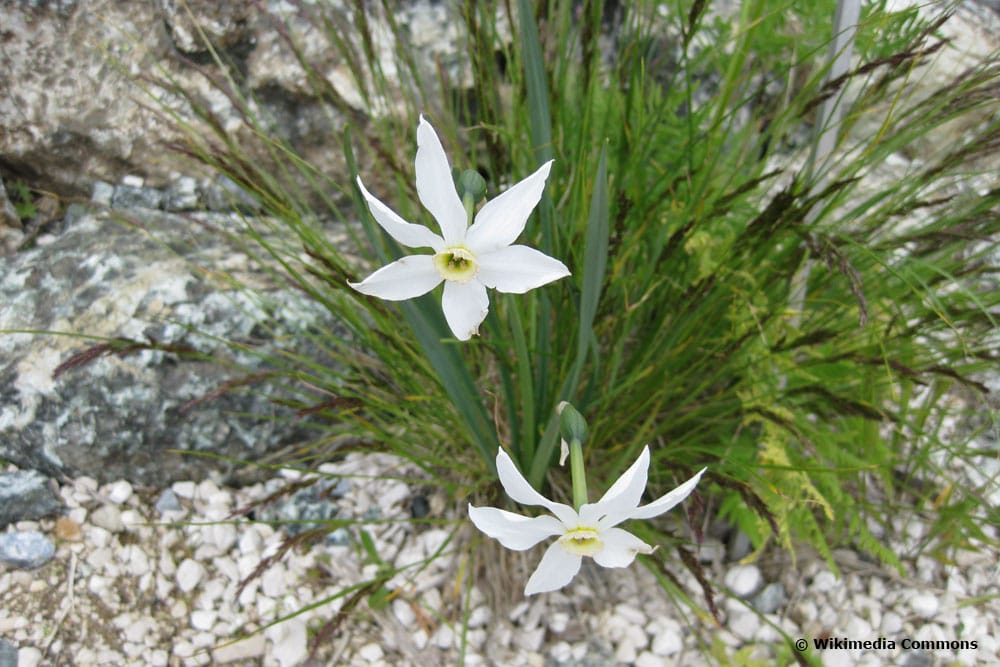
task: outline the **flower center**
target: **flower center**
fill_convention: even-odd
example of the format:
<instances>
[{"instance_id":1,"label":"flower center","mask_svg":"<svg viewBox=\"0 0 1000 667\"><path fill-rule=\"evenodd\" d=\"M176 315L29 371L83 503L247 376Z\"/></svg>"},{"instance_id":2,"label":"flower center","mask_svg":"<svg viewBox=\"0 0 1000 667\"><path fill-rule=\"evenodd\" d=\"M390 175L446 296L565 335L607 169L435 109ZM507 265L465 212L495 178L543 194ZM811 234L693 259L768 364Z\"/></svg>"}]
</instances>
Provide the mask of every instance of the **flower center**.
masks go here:
<instances>
[{"instance_id":1,"label":"flower center","mask_svg":"<svg viewBox=\"0 0 1000 667\"><path fill-rule=\"evenodd\" d=\"M559 544L567 551L573 554L579 555L592 556L603 549L603 542L600 538L600 534L596 529L587 527L578 527L569 530L558 540Z\"/></svg>"},{"instance_id":2,"label":"flower center","mask_svg":"<svg viewBox=\"0 0 1000 667\"><path fill-rule=\"evenodd\" d=\"M444 249L434 255L433 262L442 279L464 283L475 277L478 271L478 265L474 254L463 246L453 246Z\"/></svg>"}]
</instances>

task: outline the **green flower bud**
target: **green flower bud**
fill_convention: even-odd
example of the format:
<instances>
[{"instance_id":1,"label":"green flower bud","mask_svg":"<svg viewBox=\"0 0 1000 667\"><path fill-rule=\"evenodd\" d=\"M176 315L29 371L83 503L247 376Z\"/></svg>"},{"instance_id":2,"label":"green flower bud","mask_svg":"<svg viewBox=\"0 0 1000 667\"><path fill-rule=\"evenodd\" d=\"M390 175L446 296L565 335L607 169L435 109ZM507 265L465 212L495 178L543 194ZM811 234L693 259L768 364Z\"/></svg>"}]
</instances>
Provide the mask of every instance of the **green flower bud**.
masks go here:
<instances>
[{"instance_id":1,"label":"green flower bud","mask_svg":"<svg viewBox=\"0 0 1000 667\"><path fill-rule=\"evenodd\" d=\"M588 427L584 418L572 405L567 402L563 402L556 408L560 415L560 429L561 437L570 443L576 441L582 444L586 440L588 433Z\"/></svg>"},{"instance_id":2,"label":"green flower bud","mask_svg":"<svg viewBox=\"0 0 1000 667\"><path fill-rule=\"evenodd\" d=\"M465 170L460 174L456 180L456 186L460 199L465 200L466 196L471 197L473 202L477 202L485 197L486 193L486 181L476 170Z\"/></svg>"}]
</instances>

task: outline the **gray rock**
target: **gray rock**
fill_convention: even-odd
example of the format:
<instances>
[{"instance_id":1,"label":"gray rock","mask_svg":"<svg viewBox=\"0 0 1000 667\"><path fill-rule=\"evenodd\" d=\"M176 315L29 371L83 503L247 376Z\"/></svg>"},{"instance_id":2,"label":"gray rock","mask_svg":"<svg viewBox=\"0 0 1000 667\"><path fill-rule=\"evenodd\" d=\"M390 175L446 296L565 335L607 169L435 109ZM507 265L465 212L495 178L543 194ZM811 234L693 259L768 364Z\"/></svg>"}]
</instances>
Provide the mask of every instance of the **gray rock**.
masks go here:
<instances>
[{"instance_id":1,"label":"gray rock","mask_svg":"<svg viewBox=\"0 0 1000 667\"><path fill-rule=\"evenodd\" d=\"M727 559L732 562L739 561L750 553L752 546L749 536L745 532L735 528L729 535L727 542Z\"/></svg>"},{"instance_id":2,"label":"gray rock","mask_svg":"<svg viewBox=\"0 0 1000 667\"><path fill-rule=\"evenodd\" d=\"M0 335L0 457L26 469L36 469L52 476L90 476L105 484L120 479L161 488L181 479L201 479L211 471L245 473L247 467L218 460L166 452L181 449L245 460L311 439L306 425L295 422L293 410L275 404L289 395L286 388L266 378L267 352L294 345L296 353L324 357L294 333L311 326L337 336L338 326L301 295L286 287L269 289L268 273L213 235L195 236L187 220L149 211L131 218L155 236L156 240L100 215L86 214L52 241L14 255L0 275L0 323L9 328L64 331L70 336ZM230 273L261 287L252 298L197 279L186 260L208 266L225 264ZM124 355L93 352L95 341L81 340L75 334L156 343L159 347ZM214 394L228 382L262 376L248 391ZM247 351L229 349L221 340L240 340ZM235 368L209 361L210 355L233 361ZM79 363L58 373L60 365L72 360Z\"/></svg>"},{"instance_id":3,"label":"gray rock","mask_svg":"<svg viewBox=\"0 0 1000 667\"><path fill-rule=\"evenodd\" d=\"M18 667L18 648L3 639L0 639L0 667Z\"/></svg>"},{"instance_id":4,"label":"gray rock","mask_svg":"<svg viewBox=\"0 0 1000 667\"><path fill-rule=\"evenodd\" d=\"M55 553L55 545L45 535L38 531L21 531L0 534L0 564L21 569L36 569L51 560Z\"/></svg>"},{"instance_id":5,"label":"gray rock","mask_svg":"<svg viewBox=\"0 0 1000 667\"><path fill-rule=\"evenodd\" d=\"M721 541L715 537L706 537L698 547L698 557L700 562L705 563L721 563L725 554L725 547Z\"/></svg>"},{"instance_id":6,"label":"gray rock","mask_svg":"<svg viewBox=\"0 0 1000 667\"><path fill-rule=\"evenodd\" d=\"M174 511L179 511L183 509L176 494L175 494L173 490L168 488L161 493L155 505L155 509L161 514Z\"/></svg>"},{"instance_id":7,"label":"gray rock","mask_svg":"<svg viewBox=\"0 0 1000 667\"><path fill-rule=\"evenodd\" d=\"M430 511L430 505L428 499L423 494L415 494L410 501L410 513L413 518L418 519L426 517Z\"/></svg>"},{"instance_id":8,"label":"gray rock","mask_svg":"<svg viewBox=\"0 0 1000 667\"><path fill-rule=\"evenodd\" d=\"M197 182L194 178L188 177L182 177L168 186L163 195L163 209L170 211L189 211L197 209L200 202Z\"/></svg>"},{"instance_id":9,"label":"gray rock","mask_svg":"<svg viewBox=\"0 0 1000 667\"><path fill-rule=\"evenodd\" d=\"M776 612L787 600L785 589L783 585L779 582L773 582L764 587L761 591L754 596L751 603L756 610L764 614Z\"/></svg>"},{"instance_id":10,"label":"gray rock","mask_svg":"<svg viewBox=\"0 0 1000 667\"><path fill-rule=\"evenodd\" d=\"M236 183L227 177L221 176L207 188L205 194L205 204L208 210L222 212L237 210L244 212L255 212L261 209L260 203L245 191Z\"/></svg>"},{"instance_id":11,"label":"gray rock","mask_svg":"<svg viewBox=\"0 0 1000 667\"><path fill-rule=\"evenodd\" d=\"M922 649L916 649L914 650L906 651L903 659L901 663L902 667L931 667L934 663L932 654Z\"/></svg>"},{"instance_id":12,"label":"gray rock","mask_svg":"<svg viewBox=\"0 0 1000 667\"><path fill-rule=\"evenodd\" d=\"M111 206L115 191L115 187L109 183L102 181L94 181L91 193L91 201L97 204L107 206Z\"/></svg>"},{"instance_id":13,"label":"gray rock","mask_svg":"<svg viewBox=\"0 0 1000 667\"><path fill-rule=\"evenodd\" d=\"M289 522L284 524L284 528L290 535L296 535L311 529L321 527L323 521L334 519L338 516L339 510L337 499L341 498L346 488L339 485L345 480L322 478L313 484L297 491L288 498L262 509L259 515L263 520Z\"/></svg>"},{"instance_id":14,"label":"gray rock","mask_svg":"<svg viewBox=\"0 0 1000 667\"><path fill-rule=\"evenodd\" d=\"M18 667L18 649L12 644L0 638L0 667Z\"/></svg>"},{"instance_id":15,"label":"gray rock","mask_svg":"<svg viewBox=\"0 0 1000 667\"><path fill-rule=\"evenodd\" d=\"M256 12L253 0L232 0L222 3L212 0L161 0L158 5L173 44L180 51L190 54L208 53L210 48L218 52L235 49L253 40L252 26Z\"/></svg>"},{"instance_id":16,"label":"gray rock","mask_svg":"<svg viewBox=\"0 0 1000 667\"><path fill-rule=\"evenodd\" d=\"M159 100L169 104L180 122L207 132L208 125L182 104L166 82L167 77L210 107L214 117L257 164L273 164L273 156L256 138L240 110L199 72L203 67L211 77L236 79L240 96L254 101L253 114L326 175L348 175L341 147L344 112L329 102L329 90L317 91L283 36L287 32L316 72L330 73L337 95L351 105L352 118L359 126L371 111L323 29L325 19L337 24L344 20L342 3L170 0L153 2L61 1L3 2L3 53L0 59L0 114L6 131L0 134L0 161L6 170L40 189L61 195L88 196L96 180L117 184L125 174L140 174L152 186L161 188L181 174L202 178L209 175L205 170L193 174L190 159L167 148L181 143L181 135L163 115L152 112ZM437 81L433 67L441 65L460 86L472 86L458 14L441 3L404 3L391 19L424 56L417 61L429 82ZM391 34L389 18L374 5L365 17L374 34ZM135 83L130 72L162 77L163 81ZM378 49L382 67L389 67L392 49ZM225 73L214 61L215 54L231 68Z\"/></svg>"},{"instance_id":17,"label":"gray rock","mask_svg":"<svg viewBox=\"0 0 1000 667\"><path fill-rule=\"evenodd\" d=\"M62 503L50 484L50 479L33 469L0 475L0 527L23 520L33 520L56 515L62 508Z\"/></svg>"},{"instance_id":18,"label":"gray rock","mask_svg":"<svg viewBox=\"0 0 1000 667\"><path fill-rule=\"evenodd\" d=\"M115 189L111 205L117 208L128 209L140 208L151 209L159 209L163 200L163 193L158 189L146 187L140 187L128 185L119 185Z\"/></svg>"},{"instance_id":19,"label":"gray rock","mask_svg":"<svg viewBox=\"0 0 1000 667\"><path fill-rule=\"evenodd\" d=\"M325 542L333 546L348 546L351 542L351 537L349 532L345 527L340 527L326 535Z\"/></svg>"}]
</instances>

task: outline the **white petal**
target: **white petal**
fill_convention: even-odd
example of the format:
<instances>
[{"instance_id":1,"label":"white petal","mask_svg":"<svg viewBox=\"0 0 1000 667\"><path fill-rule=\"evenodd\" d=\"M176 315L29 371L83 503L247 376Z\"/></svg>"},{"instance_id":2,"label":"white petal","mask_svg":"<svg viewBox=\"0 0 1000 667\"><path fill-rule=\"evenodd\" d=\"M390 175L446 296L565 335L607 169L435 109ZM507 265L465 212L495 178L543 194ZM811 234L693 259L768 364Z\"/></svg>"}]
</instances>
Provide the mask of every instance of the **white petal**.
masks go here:
<instances>
[{"instance_id":1,"label":"white petal","mask_svg":"<svg viewBox=\"0 0 1000 667\"><path fill-rule=\"evenodd\" d=\"M498 540L506 548L517 551L527 550L545 538L563 533L565 529L561 523L552 516L526 517L510 512L490 507L474 507L469 505L469 518L477 528L487 535Z\"/></svg>"},{"instance_id":2,"label":"white petal","mask_svg":"<svg viewBox=\"0 0 1000 667\"><path fill-rule=\"evenodd\" d=\"M486 252L510 245L521 234L532 211L539 202L552 164L550 160L529 176L485 204L476 215L474 224L469 228L466 237L466 245L476 253Z\"/></svg>"},{"instance_id":3,"label":"white petal","mask_svg":"<svg viewBox=\"0 0 1000 667\"><path fill-rule=\"evenodd\" d=\"M510 457L501 449L497 454L496 465L499 479L507 495L514 501L524 505L533 506L543 506L559 518L566 528L575 527L578 523L577 513L567 505L549 500L536 491L522 475Z\"/></svg>"},{"instance_id":4,"label":"white petal","mask_svg":"<svg viewBox=\"0 0 1000 667\"><path fill-rule=\"evenodd\" d=\"M464 242L468 222L466 212L456 190L449 163L439 139L432 127L421 115L417 131L417 140L418 148L415 161L416 183L419 198L441 227L443 238L446 246L458 245Z\"/></svg>"},{"instance_id":5,"label":"white petal","mask_svg":"<svg viewBox=\"0 0 1000 667\"><path fill-rule=\"evenodd\" d=\"M463 341L468 339L478 332L478 328L487 315L489 307L489 301L485 285L474 279L464 283L453 281L445 281L445 286L443 291L442 306L447 322L455 337Z\"/></svg>"},{"instance_id":6,"label":"white petal","mask_svg":"<svg viewBox=\"0 0 1000 667\"><path fill-rule=\"evenodd\" d=\"M441 278L434 266L432 255L413 255L402 258L379 269L359 283L348 283L351 287L362 293L393 301L403 300L420 296L428 292L441 282Z\"/></svg>"},{"instance_id":7,"label":"white petal","mask_svg":"<svg viewBox=\"0 0 1000 667\"><path fill-rule=\"evenodd\" d=\"M622 474L597 503L584 505L580 511L581 521L588 525L598 524L602 528L609 528L630 517L638 506L646 486L649 461L649 446L645 446L634 464Z\"/></svg>"},{"instance_id":8,"label":"white petal","mask_svg":"<svg viewBox=\"0 0 1000 667\"><path fill-rule=\"evenodd\" d=\"M638 553L651 553L654 549L637 537L626 531L618 528L611 528L601 532L601 539L604 544L604 548L593 556L595 562L604 567L613 568L625 567L631 564Z\"/></svg>"},{"instance_id":9,"label":"white petal","mask_svg":"<svg viewBox=\"0 0 1000 667\"><path fill-rule=\"evenodd\" d=\"M559 589L567 585L573 579L580 569L582 557L568 552L555 541L546 551L539 564L527 583L524 594L527 596Z\"/></svg>"},{"instance_id":10,"label":"white petal","mask_svg":"<svg viewBox=\"0 0 1000 667\"><path fill-rule=\"evenodd\" d=\"M425 226L413 224L406 221L366 190L359 176L357 179L357 183L363 195L376 222L393 238L402 245L413 248L424 247L430 247L439 252L444 246L444 241Z\"/></svg>"},{"instance_id":11,"label":"white petal","mask_svg":"<svg viewBox=\"0 0 1000 667\"><path fill-rule=\"evenodd\" d=\"M514 245L482 254L477 254L478 271L477 278L488 287L496 289L501 292L520 294L571 274L563 263L527 246Z\"/></svg>"},{"instance_id":12,"label":"white petal","mask_svg":"<svg viewBox=\"0 0 1000 667\"><path fill-rule=\"evenodd\" d=\"M692 492L707 468L703 468L702 470L678 487L656 500L631 512L628 518L642 519L654 517L666 512L681 502Z\"/></svg>"}]
</instances>

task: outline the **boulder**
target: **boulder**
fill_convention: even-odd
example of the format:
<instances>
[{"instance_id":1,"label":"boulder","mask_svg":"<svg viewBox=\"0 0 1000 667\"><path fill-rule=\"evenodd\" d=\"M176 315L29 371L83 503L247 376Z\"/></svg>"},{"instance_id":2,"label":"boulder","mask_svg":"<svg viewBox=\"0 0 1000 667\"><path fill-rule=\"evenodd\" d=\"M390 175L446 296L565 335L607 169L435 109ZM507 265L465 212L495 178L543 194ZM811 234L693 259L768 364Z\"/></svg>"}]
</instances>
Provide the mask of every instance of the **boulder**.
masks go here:
<instances>
[{"instance_id":1,"label":"boulder","mask_svg":"<svg viewBox=\"0 0 1000 667\"><path fill-rule=\"evenodd\" d=\"M130 226L119 218L73 206L58 233L40 236L37 245L7 258L8 265L0 278L0 329L63 332L59 334L21 333L0 335L0 458L56 477L86 475L105 483L122 478L143 485L165 486L176 480L203 478L210 471L246 470L223 460L171 453L180 449L255 462L267 453L311 439L290 410L275 403L287 393L277 381L264 378L270 368L263 355L294 344L296 353L323 356L293 335L300 327L317 326L336 335L337 326L296 290L271 286L267 274L215 233L195 233L200 228L179 217L154 211L129 211ZM228 273L256 290L236 290L191 269L192 263ZM116 337L149 344L127 349L94 347ZM260 379L236 391L215 395L219 389L248 376ZM223 340L241 342L241 350L232 350ZM216 215L215 224L224 225L226 216ZM230 368L215 360L236 361Z\"/></svg>"},{"instance_id":2,"label":"boulder","mask_svg":"<svg viewBox=\"0 0 1000 667\"><path fill-rule=\"evenodd\" d=\"M369 109L345 59L331 46L320 10L335 24L353 25L354 2L307 3L195 0L158 0L154 2L121 2L114 0L59 0L58 2L4 2L0 27L0 119L0 173L11 182L22 181L37 189L63 196L90 196L95 180L118 184L125 175L138 176L154 187L163 187L183 176L205 177L187 158L165 148L180 137L161 111L168 106L178 120L204 130L206 126L169 86L177 85L211 111L239 145L252 148L256 138L230 97L209 79L233 81L236 95L252 101L252 110L269 128L321 171L336 179L344 175L340 133L346 112L362 132L367 117L393 109ZM410 35L426 55L427 82L437 81L433 66L456 70L462 43L458 18L437 2L403 2L392 18L402 35ZM395 72L392 30L383 11L374 6L365 16L374 36L374 49L384 71ZM331 87L318 94L289 43L298 44L311 66ZM339 108L329 102L330 90L346 104ZM467 74L454 79L470 84ZM269 159L266 150L254 159Z\"/></svg>"}]
</instances>

